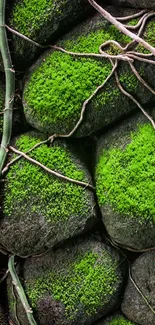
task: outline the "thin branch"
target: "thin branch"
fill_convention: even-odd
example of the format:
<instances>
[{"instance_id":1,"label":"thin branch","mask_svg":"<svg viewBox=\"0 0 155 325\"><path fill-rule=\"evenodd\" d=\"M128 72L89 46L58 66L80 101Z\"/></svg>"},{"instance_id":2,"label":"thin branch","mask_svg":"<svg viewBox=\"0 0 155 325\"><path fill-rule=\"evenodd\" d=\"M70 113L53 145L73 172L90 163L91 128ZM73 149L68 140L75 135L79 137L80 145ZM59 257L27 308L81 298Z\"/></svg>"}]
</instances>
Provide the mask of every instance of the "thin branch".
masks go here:
<instances>
[{"instance_id":1,"label":"thin branch","mask_svg":"<svg viewBox=\"0 0 155 325\"><path fill-rule=\"evenodd\" d=\"M151 92L155 95L155 91L152 87L148 85L146 81L142 78L132 63L129 62L129 64L131 68L132 71L143 86L145 87Z\"/></svg>"},{"instance_id":2,"label":"thin branch","mask_svg":"<svg viewBox=\"0 0 155 325\"><path fill-rule=\"evenodd\" d=\"M7 149L8 146L10 141L12 130L12 121L13 109L12 111L14 101L15 83L15 72L13 68L9 49L5 26L5 7L6 1L4 0L0 0L0 49L2 57L5 73L6 92L5 95L5 103L3 125L3 131L1 144L0 149L0 176L4 165L8 150Z\"/></svg>"},{"instance_id":3,"label":"thin branch","mask_svg":"<svg viewBox=\"0 0 155 325\"><path fill-rule=\"evenodd\" d=\"M131 267L129 265L129 277L134 286L141 296L151 311L155 316L155 311L148 301L144 294L143 294L141 290L138 286L134 279L133 279L131 271Z\"/></svg>"},{"instance_id":4,"label":"thin branch","mask_svg":"<svg viewBox=\"0 0 155 325\"><path fill-rule=\"evenodd\" d=\"M124 20L124 22L130 20L134 19L139 17L147 12L147 10L141 10L141 11L135 14L129 15L130 16L120 17L115 17L115 19L123 22Z\"/></svg>"},{"instance_id":5,"label":"thin branch","mask_svg":"<svg viewBox=\"0 0 155 325\"><path fill-rule=\"evenodd\" d=\"M127 29L123 24L113 17L113 16L100 6L93 0L88 0L88 1L102 16L112 24L121 32L132 39L144 46L144 48L145 48L155 55L155 48L151 46L148 42L145 41L137 35L128 30Z\"/></svg>"},{"instance_id":6,"label":"thin branch","mask_svg":"<svg viewBox=\"0 0 155 325\"><path fill-rule=\"evenodd\" d=\"M117 72L115 70L115 76L116 82L118 86L118 87L124 95L128 97L139 107L142 112L151 123L154 129L155 129L155 123L152 117L145 111L140 103L129 93L124 89L120 83Z\"/></svg>"},{"instance_id":7,"label":"thin branch","mask_svg":"<svg viewBox=\"0 0 155 325\"><path fill-rule=\"evenodd\" d=\"M81 186L84 187L86 187L94 190L94 187L91 185L87 183L73 179L69 177L63 175L57 172L56 172L45 166L36 160L30 157L24 153L18 150L11 146L9 146L9 149L19 155L20 155L25 158L25 159L38 166L45 170L47 172L59 178L70 182Z\"/></svg>"},{"instance_id":8,"label":"thin branch","mask_svg":"<svg viewBox=\"0 0 155 325\"><path fill-rule=\"evenodd\" d=\"M8 264L8 268L12 279L13 284L15 287L21 302L25 310L28 320L31 325L37 325L37 324L33 316L33 312L28 302L24 291L19 278L15 269L14 262L14 256L10 256Z\"/></svg>"}]
</instances>

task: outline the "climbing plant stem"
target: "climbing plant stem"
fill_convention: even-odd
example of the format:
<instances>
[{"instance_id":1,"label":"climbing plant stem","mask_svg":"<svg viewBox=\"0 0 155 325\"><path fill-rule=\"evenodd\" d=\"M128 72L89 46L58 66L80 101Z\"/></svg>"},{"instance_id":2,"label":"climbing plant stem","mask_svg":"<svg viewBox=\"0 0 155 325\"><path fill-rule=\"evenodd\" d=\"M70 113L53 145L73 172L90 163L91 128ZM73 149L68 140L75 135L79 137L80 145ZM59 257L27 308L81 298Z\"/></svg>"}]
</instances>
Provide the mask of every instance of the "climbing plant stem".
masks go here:
<instances>
[{"instance_id":1,"label":"climbing plant stem","mask_svg":"<svg viewBox=\"0 0 155 325\"><path fill-rule=\"evenodd\" d=\"M3 127L1 144L0 149L0 176L5 161L8 149L7 148L10 141L12 130L12 115L13 115L12 111L14 99L15 81L15 72L13 68L9 49L6 31L5 24L5 7L6 1L4 0L0 0L0 50L3 62L4 69L5 73L5 85L6 89L5 94L5 103L3 119Z\"/></svg>"},{"instance_id":2,"label":"climbing plant stem","mask_svg":"<svg viewBox=\"0 0 155 325\"><path fill-rule=\"evenodd\" d=\"M33 316L33 313L31 307L30 307L28 302L23 288L20 281L14 265L14 255L9 257L8 268L12 279L13 285L14 285L16 289L21 302L25 310L28 320L31 325L37 325L37 324Z\"/></svg>"}]
</instances>

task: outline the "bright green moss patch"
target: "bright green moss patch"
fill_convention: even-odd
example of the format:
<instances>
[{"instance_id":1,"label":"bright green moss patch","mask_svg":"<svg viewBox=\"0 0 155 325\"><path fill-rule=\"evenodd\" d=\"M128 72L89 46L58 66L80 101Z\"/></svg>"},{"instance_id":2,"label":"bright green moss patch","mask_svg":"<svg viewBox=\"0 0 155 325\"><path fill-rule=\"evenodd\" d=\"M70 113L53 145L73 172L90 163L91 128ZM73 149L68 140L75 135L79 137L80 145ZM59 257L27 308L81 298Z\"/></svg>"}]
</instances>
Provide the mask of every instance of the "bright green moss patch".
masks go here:
<instances>
[{"instance_id":1,"label":"bright green moss patch","mask_svg":"<svg viewBox=\"0 0 155 325\"><path fill-rule=\"evenodd\" d=\"M115 318L108 322L107 323L106 325L134 325L134 323L126 319L122 316L116 316Z\"/></svg>"},{"instance_id":2,"label":"bright green moss patch","mask_svg":"<svg viewBox=\"0 0 155 325\"><path fill-rule=\"evenodd\" d=\"M80 116L81 109L83 103L106 78L112 69L110 63L104 59L103 61L91 58L87 58L73 57L73 56L58 52L55 52L48 56L43 61L34 71L30 76L24 91L25 111L31 118L40 122L42 128L44 128L55 125L60 125L65 128L67 127L66 123L68 120L68 132L71 128L69 125L71 119L73 126ZM100 44L109 39L117 37L122 43L128 40L126 37L111 26L110 26L108 31L104 30L99 30L73 40L74 39L63 42L63 47L69 50L76 52L99 53L98 50ZM114 52L111 48L110 52Z\"/></svg>"},{"instance_id":3,"label":"bright green moss patch","mask_svg":"<svg viewBox=\"0 0 155 325\"><path fill-rule=\"evenodd\" d=\"M21 33L27 36L31 36L33 30L35 30L35 32L37 32L45 21L51 16L51 12L53 4L53 0L22 0L24 1L20 1L14 5L14 7L12 15L12 24L13 24L15 29L16 29Z\"/></svg>"},{"instance_id":4,"label":"bright green moss patch","mask_svg":"<svg viewBox=\"0 0 155 325\"><path fill-rule=\"evenodd\" d=\"M148 43L154 47L155 47L155 36L154 38L155 32L155 20L153 20L147 23L145 31L143 35L143 39L148 42ZM141 45L139 45L136 47L136 51L139 52L147 54L151 53Z\"/></svg>"},{"instance_id":5,"label":"bright green moss patch","mask_svg":"<svg viewBox=\"0 0 155 325\"><path fill-rule=\"evenodd\" d=\"M117 265L112 259L110 255L104 250L101 256L96 253L92 252L87 253L83 256L78 257L75 262L65 269L57 270L53 272L49 273L45 272L44 276L38 279L30 285L28 285L26 290L32 306L35 308L39 298L43 297L44 294L48 293L56 300L62 302L65 306L66 317L73 319L77 312L80 304L83 306L85 312L89 315L94 314L98 308L108 301L110 295L112 295L115 291L115 284L117 279L116 270ZM102 256L104 261L102 261Z\"/></svg>"},{"instance_id":6,"label":"bright green moss patch","mask_svg":"<svg viewBox=\"0 0 155 325\"><path fill-rule=\"evenodd\" d=\"M96 185L98 200L100 205L109 204L117 211L118 211L122 214L133 216L141 216L141 218L155 220L155 167L155 133L150 123L139 127L137 132L131 133L131 143L127 145L124 150L117 148L112 148L108 150L104 150L99 159L96 170L96 178L97 180Z\"/></svg>"},{"instance_id":7,"label":"bright green moss patch","mask_svg":"<svg viewBox=\"0 0 155 325\"><path fill-rule=\"evenodd\" d=\"M81 215L85 216L88 212L88 199L86 191L84 191L82 187L69 182L60 180L59 178L51 175L35 165L25 160L21 159L15 164L11 166L7 176L7 181L5 187L4 213L9 216L13 216L18 219L28 214L33 215L44 216L48 222L60 222L66 220L71 216L77 216ZM68 150L57 145L50 148L45 145L42 145L33 151L30 156L37 160L49 168L59 172L64 175L77 180L86 180L84 172L74 163ZM24 135L17 140L16 144L19 150L26 151L35 145L37 143L41 141L35 137Z\"/></svg>"}]
</instances>

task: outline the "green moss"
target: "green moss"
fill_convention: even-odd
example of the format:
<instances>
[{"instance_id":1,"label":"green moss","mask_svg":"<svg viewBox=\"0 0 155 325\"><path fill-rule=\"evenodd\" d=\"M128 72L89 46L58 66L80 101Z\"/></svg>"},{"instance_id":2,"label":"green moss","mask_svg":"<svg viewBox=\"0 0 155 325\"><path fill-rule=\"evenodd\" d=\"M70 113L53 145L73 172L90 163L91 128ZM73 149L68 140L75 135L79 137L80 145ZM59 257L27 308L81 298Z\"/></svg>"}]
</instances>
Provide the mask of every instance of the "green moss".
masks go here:
<instances>
[{"instance_id":1,"label":"green moss","mask_svg":"<svg viewBox=\"0 0 155 325\"><path fill-rule=\"evenodd\" d=\"M89 315L94 314L98 308L102 307L108 300L110 295L112 295L115 291L115 285L117 277L116 270L117 265L106 251L103 251L102 255L92 252L87 253L83 256L77 257L75 262L71 264L68 268L54 271L55 272L46 273L40 278L31 284L27 284L26 290L32 306L35 309L38 299L48 292L55 300L62 302L65 306L65 310L67 318L73 319L77 312L78 307L81 303L85 312ZM103 261L101 260L103 255Z\"/></svg>"},{"instance_id":2,"label":"green moss","mask_svg":"<svg viewBox=\"0 0 155 325\"><path fill-rule=\"evenodd\" d=\"M70 121L71 118L73 126L79 118L83 102L93 93L97 86L104 82L111 70L111 66L108 62L90 58L83 58L75 57L59 52L55 52L45 58L36 70L31 75L24 92L24 99L28 105L29 115L31 115L34 120L40 120L43 128L55 125L60 125L66 128L66 121ZM100 44L112 38L118 38L121 43L129 40L128 38L119 32L112 26L110 26L108 31L104 30L99 30L77 38L63 42L63 47L70 51L89 53L91 52L98 53L98 49ZM113 48L109 50L113 53ZM25 106L25 112L28 110ZM68 132L71 128L69 125Z\"/></svg>"},{"instance_id":3,"label":"green moss","mask_svg":"<svg viewBox=\"0 0 155 325\"><path fill-rule=\"evenodd\" d=\"M12 22L11 22L15 29L16 29L21 33L27 36L31 36L33 30L35 30L35 32L37 32L45 21L51 16L51 12L53 4L53 0L22 0L24 1L20 1L14 5L14 8L12 14Z\"/></svg>"},{"instance_id":4,"label":"green moss","mask_svg":"<svg viewBox=\"0 0 155 325\"><path fill-rule=\"evenodd\" d=\"M148 43L154 47L155 47L155 21L153 20L152 20L148 22L146 26L145 31L143 35L143 39L148 42ZM139 52L146 54L149 54L150 52L149 50L145 49L142 45L138 45L136 48L136 51Z\"/></svg>"},{"instance_id":5,"label":"green moss","mask_svg":"<svg viewBox=\"0 0 155 325\"><path fill-rule=\"evenodd\" d=\"M11 166L7 176L7 181L5 187L4 213L9 216L13 215L16 219L23 217L29 213L31 215L40 215L45 217L48 222L60 222L66 220L71 216L78 216L80 215L85 216L88 212L88 195L86 191L84 191L82 187L69 182L60 180L58 177L55 177L45 172L41 168L34 165L29 162L22 159L15 164ZM47 147L45 144L32 151L34 152L29 155L46 166L67 176L77 180L86 180L86 177L84 173L73 161L68 150L62 147L58 146ZM18 139L16 144L19 150L26 151L41 140L34 137L26 135L23 135Z\"/></svg>"},{"instance_id":6,"label":"green moss","mask_svg":"<svg viewBox=\"0 0 155 325\"><path fill-rule=\"evenodd\" d=\"M96 170L96 178L97 180L96 185L98 200L101 206L107 203L111 205L113 209L123 214L131 216L139 216L143 219L147 219L155 221L155 207L154 203L155 197L155 170L154 166L155 162L155 134L151 125L147 124L143 126L139 126L138 130L131 134L131 143L127 145L124 150L117 148L112 148L108 150L104 150L99 159Z\"/></svg>"},{"instance_id":7,"label":"green moss","mask_svg":"<svg viewBox=\"0 0 155 325\"><path fill-rule=\"evenodd\" d=\"M111 320L112 321L107 322L107 324L105 325L134 325L134 323L126 319L122 316L116 316L116 317Z\"/></svg>"}]
</instances>

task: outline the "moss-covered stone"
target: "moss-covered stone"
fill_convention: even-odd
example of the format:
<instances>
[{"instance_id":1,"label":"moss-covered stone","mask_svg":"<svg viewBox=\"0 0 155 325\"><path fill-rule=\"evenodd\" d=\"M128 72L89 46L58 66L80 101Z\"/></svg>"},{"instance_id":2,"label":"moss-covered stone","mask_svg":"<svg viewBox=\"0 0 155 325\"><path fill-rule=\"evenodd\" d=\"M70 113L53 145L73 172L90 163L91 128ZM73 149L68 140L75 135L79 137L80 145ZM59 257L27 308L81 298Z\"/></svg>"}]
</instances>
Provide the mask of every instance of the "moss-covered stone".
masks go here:
<instances>
[{"instance_id":1,"label":"moss-covered stone","mask_svg":"<svg viewBox=\"0 0 155 325\"><path fill-rule=\"evenodd\" d=\"M105 59L100 59L91 57L87 58L79 57L52 50L43 55L32 68L26 77L23 98L24 109L27 121L35 128L41 131L46 130L47 134L58 133L67 133L71 131L79 119L83 103L88 99L95 90L107 77L112 69L109 62ZM74 136L86 136L110 124L129 112L135 109L135 104L118 89L113 76L110 81L102 88L86 107L83 121ZM111 39L118 41L123 47L131 40L118 31L114 26L110 25L101 17L97 15L77 27L70 33L61 39L57 44L69 51L85 53L98 53L100 44ZM119 78L122 86L144 104L153 99L153 94L148 91L145 87L141 85L126 63L121 63L119 66ZM154 68L142 63L137 63L136 66L141 76L153 86L155 79L151 77ZM118 49L112 46L108 50L109 53L114 54L118 53Z\"/></svg>"},{"instance_id":2,"label":"moss-covered stone","mask_svg":"<svg viewBox=\"0 0 155 325\"><path fill-rule=\"evenodd\" d=\"M9 5L8 11L9 21L9 25L22 34L40 43L41 44L46 43L54 39L60 35L66 30L69 30L73 24L77 23L77 21L88 15L92 10L92 8L89 4L87 0L71 0L73 1L65 0L38 0L40 1L32 0L15 0L12 5L11 10ZM26 68L30 64L31 64L38 53L38 48L34 45L24 40L18 36L12 34L13 61L17 68L22 70Z\"/></svg>"},{"instance_id":3,"label":"moss-covered stone","mask_svg":"<svg viewBox=\"0 0 155 325\"><path fill-rule=\"evenodd\" d=\"M150 246L154 246L155 209L154 205L155 197L155 171L154 167L155 147L155 133L151 124L146 123L147 121L141 116L131 119L115 129L106 136L102 137L99 143L98 160L96 168L96 188L98 200L103 216L103 220L110 235L114 240L121 244L138 249L148 248ZM145 229L147 223L147 228Z\"/></svg>"},{"instance_id":4,"label":"moss-covered stone","mask_svg":"<svg viewBox=\"0 0 155 325\"><path fill-rule=\"evenodd\" d=\"M137 324L133 322L124 317L123 314L119 313L121 314L118 313L116 314L112 315L114 316L109 316L106 318L96 323L96 325L135 325Z\"/></svg>"},{"instance_id":5,"label":"moss-covered stone","mask_svg":"<svg viewBox=\"0 0 155 325\"><path fill-rule=\"evenodd\" d=\"M94 204L93 195L91 191L73 183L61 179L46 172L41 168L25 160L21 159L11 166L6 178L6 182L4 190L3 213L4 217L1 223L0 232L0 242L10 250L16 252L17 255L26 255L41 250L45 247L51 247L55 244L67 238L89 229L96 220L95 212L93 208ZM75 152L63 142L57 143L50 147L45 144L35 149L29 155L33 158L51 169L76 180L88 182L91 181L89 174L84 164L78 158ZM18 149L25 152L39 142L43 137L38 134L30 133L21 136L16 139L15 144Z\"/></svg>"},{"instance_id":6,"label":"moss-covered stone","mask_svg":"<svg viewBox=\"0 0 155 325\"><path fill-rule=\"evenodd\" d=\"M28 260L25 264L23 272L24 276L26 293L37 319L41 325L52 324L54 320L56 325L74 325L92 324L92 322L113 309L118 302L123 283L124 265L122 258L116 251L109 248L98 241L86 239L79 242L72 242L63 248L49 253L40 259L36 258ZM20 305L18 313L20 320ZM45 312L48 307L48 313Z\"/></svg>"}]
</instances>

